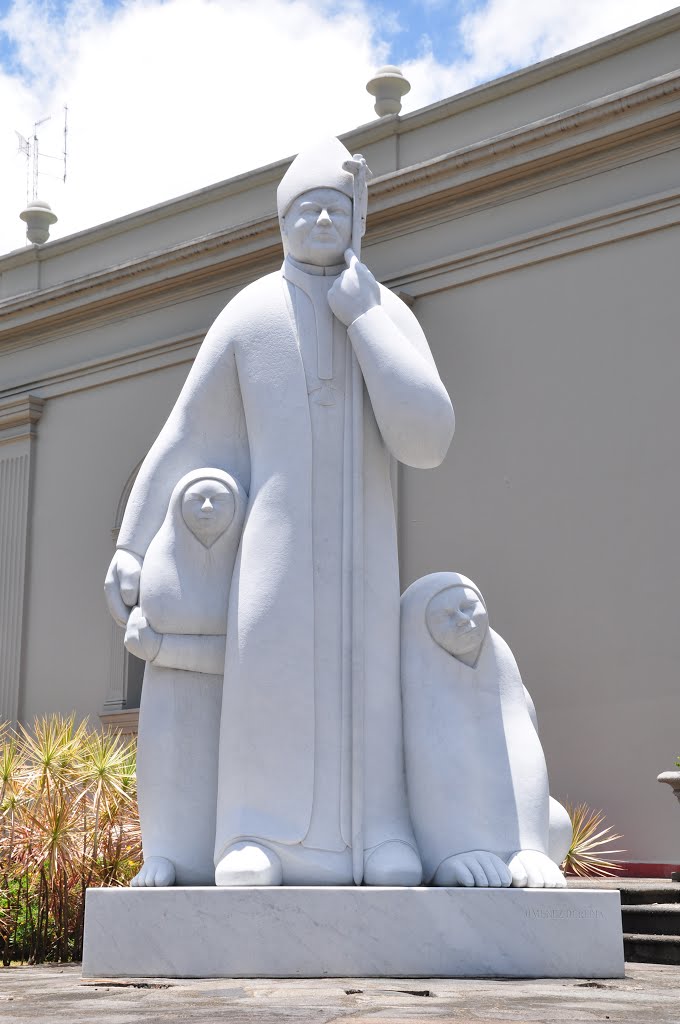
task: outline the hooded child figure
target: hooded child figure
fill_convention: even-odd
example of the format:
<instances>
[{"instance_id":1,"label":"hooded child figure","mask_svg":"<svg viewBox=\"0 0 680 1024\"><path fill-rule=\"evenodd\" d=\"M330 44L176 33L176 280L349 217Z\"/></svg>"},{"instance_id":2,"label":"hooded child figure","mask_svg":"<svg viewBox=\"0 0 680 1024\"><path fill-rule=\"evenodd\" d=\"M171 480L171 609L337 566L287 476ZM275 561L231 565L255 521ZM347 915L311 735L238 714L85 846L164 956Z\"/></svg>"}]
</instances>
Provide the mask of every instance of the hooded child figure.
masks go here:
<instances>
[{"instance_id":1,"label":"hooded child figure","mask_svg":"<svg viewBox=\"0 0 680 1024\"><path fill-rule=\"evenodd\" d=\"M188 472L174 488L163 523L150 545L140 574L139 605L131 609L124 642L129 651L146 662L139 726L137 769L144 865L132 885L211 884L214 876L213 860L220 710L222 697L229 590L248 498L238 482L222 470L203 468Z\"/></svg>"},{"instance_id":2,"label":"hooded child figure","mask_svg":"<svg viewBox=\"0 0 680 1024\"><path fill-rule=\"evenodd\" d=\"M423 865L424 881L443 886L479 886L562 887L566 884L558 865L566 854L572 831L564 830L565 810L549 797L547 767L533 716L533 706L509 646L490 628L485 602L474 583L457 573L440 572L416 580L402 596L402 681L407 781L412 818Z\"/></svg>"}]
</instances>

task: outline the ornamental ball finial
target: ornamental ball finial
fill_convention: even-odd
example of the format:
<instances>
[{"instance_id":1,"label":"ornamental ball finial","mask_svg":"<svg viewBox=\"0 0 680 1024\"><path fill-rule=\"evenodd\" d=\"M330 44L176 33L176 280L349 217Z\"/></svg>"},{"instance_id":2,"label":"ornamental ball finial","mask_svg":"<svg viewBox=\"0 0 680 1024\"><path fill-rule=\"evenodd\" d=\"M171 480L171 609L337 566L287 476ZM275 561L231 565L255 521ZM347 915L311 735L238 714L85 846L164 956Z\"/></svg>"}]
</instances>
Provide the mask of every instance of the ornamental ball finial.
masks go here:
<instances>
[{"instance_id":1,"label":"ornamental ball finial","mask_svg":"<svg viewBox=\"0 0 680 1024\"><path fill-rule=\"evenodd\" d=\"M36 199L29 203L25 209L20 213L20 217L27 225L26 235L29 242L33 244L43 244L49 240L50 227L59 220L47 202Z\"/></svg>"},{"instance_id":2,"label":"ornamental ball finial","mask_svg":"<svg viewBox=\"0 0 680 1024\"><path fill-rule=\"evenodd\" d=\"M397 66L387 65L378 69L372 79L367 83L366 88L369 93L374 96L376 100L374 108L379 117L400 113L401 107L401 98L410 91L411 85Z\"/></svg>"}]
</instances>

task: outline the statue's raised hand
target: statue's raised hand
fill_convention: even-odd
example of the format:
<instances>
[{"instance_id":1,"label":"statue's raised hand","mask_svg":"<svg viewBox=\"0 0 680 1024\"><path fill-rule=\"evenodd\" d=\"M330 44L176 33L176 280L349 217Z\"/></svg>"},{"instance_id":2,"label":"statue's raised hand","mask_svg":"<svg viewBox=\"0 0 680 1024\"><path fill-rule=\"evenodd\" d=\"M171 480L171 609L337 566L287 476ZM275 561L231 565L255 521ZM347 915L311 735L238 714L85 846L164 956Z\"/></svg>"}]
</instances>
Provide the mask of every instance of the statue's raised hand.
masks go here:
<instances>
[{"instance_id":1,"label":"statue's raised hand","mask_svg":"<svg viewBox=\"0 0 680 1024\"><path fill-rule=\"evenodd\" d=\"M114 555L106 576L104 589L109 610L113 618L120 626L125 627L129 617L131 608L138 602L140 576L143 560L135 554L123 549L118 549Z\"/></svg>"},{"instance_id":2,"label":"statue's raised hand","mask_svg":"<svg viewBox=\"0 0 680 1024\"><path fill-rule=\"evenodd\" d=\"M331 310L338 319L348 327L356 319L374 307L380 305L380 287L369 268L359 261L351 248L345 251L347 268L329 290L328 299Z\"/></svg>"}]
</instances>

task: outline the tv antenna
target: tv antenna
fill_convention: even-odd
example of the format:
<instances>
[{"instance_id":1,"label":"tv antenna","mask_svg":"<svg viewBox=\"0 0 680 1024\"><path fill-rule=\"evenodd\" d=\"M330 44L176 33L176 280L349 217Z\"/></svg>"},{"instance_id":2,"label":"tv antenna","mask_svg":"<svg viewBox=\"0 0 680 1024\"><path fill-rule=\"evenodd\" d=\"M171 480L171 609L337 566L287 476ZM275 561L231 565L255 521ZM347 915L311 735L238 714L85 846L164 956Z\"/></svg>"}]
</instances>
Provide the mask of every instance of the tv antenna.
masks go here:
<instances>
[{"instance_id":1,"label":"tv antenna","mask_svg":"<svg viewBox=\"0 0 680 1024\"><path fill-rule=\"evenodd\" d=\"M26 155L26 203L37 200L40 175L47 176L66 182L67 174L68 115L68 107L64 104L63 151L59 156L41 152L39 142L38 129L52 119L50 114L34 123L32 133L27 137L15 130L18 141L18 152ZM40 158L61 162L63 167L63 173L58 175L39 170Z\"/></svg>"}]
</instances>

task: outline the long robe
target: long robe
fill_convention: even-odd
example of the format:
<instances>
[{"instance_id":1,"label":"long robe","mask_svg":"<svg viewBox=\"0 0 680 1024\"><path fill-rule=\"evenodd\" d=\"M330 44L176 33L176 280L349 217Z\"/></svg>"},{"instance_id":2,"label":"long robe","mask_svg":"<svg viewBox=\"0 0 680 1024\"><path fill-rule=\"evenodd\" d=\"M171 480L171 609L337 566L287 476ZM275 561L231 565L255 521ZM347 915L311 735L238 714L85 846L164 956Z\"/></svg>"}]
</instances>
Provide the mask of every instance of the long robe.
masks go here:
<instances>
[{"instance_id":1,"label":"long robe","mask_svg":"<svg viewBox=\"0 0 680 1024\"><path fill-rule=\"evenodd\" d=\"M302 353L314 348L299 317L294 285L278 271L248 286L223 310L206 337L172 413L140 469L119 534L119 545L143 556L164 515L173 486L189 469L207 465L225 469L239 480L249 494L245 523L230 594L221 734L216 845L217 859L230 843L245 837L289 843L302 843L309 833L315 792L315 746L319 738L315 712L326 647L315 626L314 515L314 420ZM391 838L414 844L405 792L399 668L399 589L396 532L387 454L421 468L440 464L453 432L453 412L420 327L408 308L386 289L381 289L381 303L340 332L354 346L365 382L363 445L364 595L364 844L367 850ZM341 820L335 848L349 842L348 749L349 711L344 694L342 701L338 806ZM347 402L348 388L337 396L343 405L343 510L352 508ZM345 623L339 638L344 674L351 673L351 642ZM342 619L341 604L322 613L325 622Z\"/></svg>"}]
</instances>

